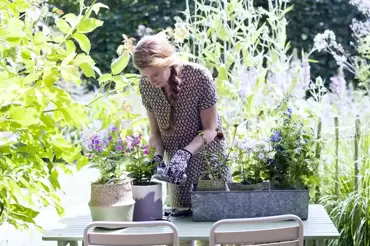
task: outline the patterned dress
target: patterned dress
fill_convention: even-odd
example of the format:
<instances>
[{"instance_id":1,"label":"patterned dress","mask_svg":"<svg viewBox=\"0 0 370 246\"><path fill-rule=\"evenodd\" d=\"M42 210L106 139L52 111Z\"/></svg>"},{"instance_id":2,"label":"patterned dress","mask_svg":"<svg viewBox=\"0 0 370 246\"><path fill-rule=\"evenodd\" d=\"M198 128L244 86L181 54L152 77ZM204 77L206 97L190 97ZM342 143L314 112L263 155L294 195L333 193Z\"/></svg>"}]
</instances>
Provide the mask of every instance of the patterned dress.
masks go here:
<instances>
[{"instance_id":1,"label":"patterned dress","mask_svg":"<svg viewBox=\"0 0 370 246\"><path fill-rule=\"evenodd\" d=\"M181 84L181 88L175 106L176 126L174 131L170 135L161 130L169 125L168 118L170 110L170 105L165 95L162 90L151 85L150 82L142 78L140 82L140 89L143 105L150 111L154 113L160 129L165 151L169 161L178 149L186 147L199 133L202 128L200 113L203 110L209 108L217 103L218 99L213 79L211 73L205 68L200 65L192 63L183 63L180 74ZM196 184L205 167L203 156L198 153L193 156L188 164L186 172L188 178L185 184L178 187L180 191L176 198L179 200L175 203L182 207L191 207L190 193L193 185ZM207 145L207 151L217 151L217 145L214 141ZM221 121L219 115L217 115L217 125L221 130ZM222 142L221 149L225 154L225 142ZM226 174L226 179L230 179L230 175Z\"/></svg>"}]
</instances>

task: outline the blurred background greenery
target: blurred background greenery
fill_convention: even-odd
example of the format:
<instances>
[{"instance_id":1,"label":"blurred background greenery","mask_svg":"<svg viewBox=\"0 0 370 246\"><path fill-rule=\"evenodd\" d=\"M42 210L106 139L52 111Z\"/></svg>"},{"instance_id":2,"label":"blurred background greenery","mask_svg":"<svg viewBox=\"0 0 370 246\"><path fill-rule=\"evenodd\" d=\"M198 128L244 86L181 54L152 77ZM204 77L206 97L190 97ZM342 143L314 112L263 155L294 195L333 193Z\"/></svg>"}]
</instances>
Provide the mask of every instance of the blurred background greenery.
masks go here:
<instances>
[{"instance_id":1,"label":"blurred background greenery","mask_svg":"<svg viewBox=\"0 0 370 246\"><path fill-rule=\"evenodd\" d=\"M138 39L145 34L158 32L160 30L174 25L175 21L174 16L182 16L182 12L186 9L186 1L181 0L102 0L101 3L108 5L111 9L103 9L99 15L99 19L104 20L104 26L89 34L88 36L92 43L91 55L103 73L109 71L111 61L116 55L116 48L120 43L122 39L122 34ZM354 41L351 35L350 25L353 18L360 20L365 18L359 10L347 1L339 0L291 0L290 4L294 5L294 11L290 11L286 16L289 23L287 27L287 38L291 43L291 49L297 49L299 55L302 49L306 51L312 49L314 36L328 29L332 30L336 35L337 42L342 44L345 50L354 55L356 51L352 44ZM337 73L338 67L335 60L330 54L323 52L316 52L309 57L318 63L311 63L311 78L323 77L327 86L330 77ZM78 13L79 9L79 5L78 1L72 0L49 0L50 8L56 7L62 10L66 13ZM255 0L253 5L262 7L267 9L268 1L264 0ZM87 86L90 90L98 85L97 81L89 79ZM345 73L348 81L353 79L353 76L349 73ZM188 3L191 10L194 2L193 0L189 0ZM212 0L201 1L211 4ZM84 3L89 4L93 1L89 0ZM131 65L130 70L134 71Z\"/></svg>"}]
</instances>

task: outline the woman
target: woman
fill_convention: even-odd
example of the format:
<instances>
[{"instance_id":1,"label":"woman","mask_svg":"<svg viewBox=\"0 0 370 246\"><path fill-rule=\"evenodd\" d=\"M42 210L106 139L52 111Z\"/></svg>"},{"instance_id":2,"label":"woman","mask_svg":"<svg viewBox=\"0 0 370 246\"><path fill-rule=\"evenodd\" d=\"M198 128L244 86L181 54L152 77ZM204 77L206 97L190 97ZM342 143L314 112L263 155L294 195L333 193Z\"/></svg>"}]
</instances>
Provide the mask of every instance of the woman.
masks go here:
<instances>
[{"instance_id":1,"label":"woman","mask_svg":"<svg viewBox=\"0 0 370 246\"><path fill-rule=\"evenodd\" d=\"M155 161L163 163L163 155L165 151L169 161L162 174L155 177L173 184L179 184L180 192L179 201L175 203L183 207L190 207L190 193L192 184L196 185L205 165L202 157L199 153L203 145L203 139L208 142L207 151L217 151L217 146L214 140L216 134L216 128L221 128L221 121L216 109L217 97L214 83L210 72L202 66L192 63L183 63L176 56L175 48L170 43L164 35L158 34L151 36L147 36L140 40L134 49L133 56L134 65L140 72L142 76L139 86L143 104L147 110L150 126L150 133L149 146L155 146L157 151ZM198 134L203 130L203 137ZM226 149L223 141L222 148Z\"/></svg>"}]
</instances>

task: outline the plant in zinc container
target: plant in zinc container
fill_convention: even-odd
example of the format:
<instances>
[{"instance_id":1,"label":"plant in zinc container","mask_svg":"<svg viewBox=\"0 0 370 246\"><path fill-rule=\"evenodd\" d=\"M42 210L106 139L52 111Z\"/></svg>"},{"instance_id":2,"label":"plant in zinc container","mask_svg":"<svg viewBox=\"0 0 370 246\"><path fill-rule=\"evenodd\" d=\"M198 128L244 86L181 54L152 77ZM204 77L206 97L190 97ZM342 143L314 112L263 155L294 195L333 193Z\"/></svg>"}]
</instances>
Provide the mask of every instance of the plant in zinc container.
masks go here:
<instances>
[{"instance_id":1,"label":"plant in zinc container","mask_svg":"<svg viewBox=\"0 0 370 246\"><path fill-rule=\"evenodd\" d=\"M294 114L292 108L288 107L287 99L283 103L279 108L277 128L276 126L272 131L270 141L274 150L274 155L273 159L270 159L267 171L272 187L276 189L307 189L309 185L315 182L316 172L319 161L315 154L315 149L316 145L313 130L305 127L304 123L297 114Z\"/></svg>"},{"instance_id":2,"label":"plant in zinc container","mask_svg":"<svg viewBox=\"0 0 370 246\"><path fill-rule=\"evenodd\" d=\"M155 151L154 147L149 148L148 145L143 144L141 135L137 136L127 136L125 140L126 144L125 153L127 157L125 161L126 170L130 173L127 175L133 179L133 197L136 202L134 212L134 221L145 221L162 219L163 208L162 199L162 184L158 182L152 181L153 170L160 163L153 162Z\"/></svg>"},{"instance_id":3,"label":"plant in zinc container","mask_svg":"<svg viewBox=\"0 0 370 246\"><path fill-rule=\"evenodd\" d=\"M228 179L228 175L230 167L230 156L231 148L227 154L223 147L225 144L225 138L224 134L220 129L216 129L217 133L214 139L211 143L207 144L205 139L203 138L203 145L202 149L200 153L203 157L205 164L205 169L200 177L196 188L198 191L203 190L226 190L226 182ZM202 132L199 134L203 137Z\"/></svg>"},{"instance_id":4,"label":"plant in zinc container","mask_svg":"<svg viewBox=\"0 0 370 246\"><path fill-rule=\"evenodd\" d=\"M91 197L89 203L91 214L93 221L132 221L135 202L133 198L132 186L130 178L127 176L123 167L123 162L126 158L126 149L127 143L121 138L118 127L114 126L99 132L90 134L90 136L86 136L89 135L84 133L86 153L92 163L91 167L99 169L99 179L91 184Z\"/></svg>"},{"instance_id":5,"label":"plant in zinc container","mask_svg":"<svg viewBox=\"0 0 370 246\"><path fill-rule=\"evenodd\" d=\"M249 190L264 189L268 189L268 183L264 182L268 178L266 170L267 166L271 163L274 153L271 145L269 141L264 138L259 139L244 137L246 138L236 140L237 143L234 148L233 157L233 161L236 165L235 166L235 170L232 175L234 179L237 183L228 183L230 190L237 189Z\"/></svg>"}]
</instances>

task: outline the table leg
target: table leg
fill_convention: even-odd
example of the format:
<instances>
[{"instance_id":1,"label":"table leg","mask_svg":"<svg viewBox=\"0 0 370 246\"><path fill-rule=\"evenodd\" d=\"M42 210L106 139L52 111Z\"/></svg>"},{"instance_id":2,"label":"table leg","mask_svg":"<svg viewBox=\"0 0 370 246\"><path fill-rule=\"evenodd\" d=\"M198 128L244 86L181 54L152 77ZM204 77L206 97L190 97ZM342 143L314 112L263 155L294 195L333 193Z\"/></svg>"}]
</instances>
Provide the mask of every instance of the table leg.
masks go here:
<instances>
[{"instance_id":1,"label":"table leg","mask_svg":"<svg viewBox=\"0 0 370 246\"><path fill-rule=\"evenodd\" d=\"M324 246L324 240L315 240L315 246Z\"/></svg>"},{"instance_id":2,"label":"table leg","mask_svg":"<svg viewBox=\"0 0 370 246\"><path fill-rule=\"evenodd\" d=\"M307 246L314 246L314 240L305 240L305 241L304 245Z\"/></svg>"},{"instance_id":3,"label":"table leg","mask_svg":"<svg viewBox=\"0 0 370 246\"><path fill-rule=\"evenodd\" d=\"M57 244L57 246L67 246L68 242L69 241L65 242L67 241L58 241Z\"/></svg>"},{"instance_id":4,"label":"table leg","mask_svg":"<svg viewBox=\"0 0 370 246\"><path fill-rule=\"evenodd\" d=\"M79 246L78 243L78 241L70 241L69 244L71 246Z\"/></svg>"}]
</instances>

